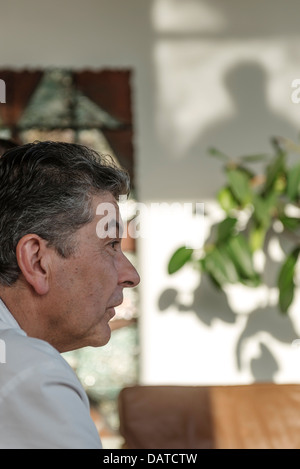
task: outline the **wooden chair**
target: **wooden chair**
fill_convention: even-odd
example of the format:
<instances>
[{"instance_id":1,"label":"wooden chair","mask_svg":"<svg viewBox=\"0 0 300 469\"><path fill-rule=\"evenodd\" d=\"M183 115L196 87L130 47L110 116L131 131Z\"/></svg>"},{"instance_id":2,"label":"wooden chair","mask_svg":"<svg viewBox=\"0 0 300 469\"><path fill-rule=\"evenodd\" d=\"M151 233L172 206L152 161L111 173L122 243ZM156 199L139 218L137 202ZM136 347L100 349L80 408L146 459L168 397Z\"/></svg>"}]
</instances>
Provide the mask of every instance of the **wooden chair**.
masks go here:
<instances>
[{"instance_id":1,"label":"wooden chair","mask_svg":"<svg viewBox=\"0 0 300 469\"><path fill-rule=\"evenodd\" d=\"M300 449L300 385L293 384L256 383L255 384L231 386L136 386L124 388L119 395L120 433L124 439L124 448L133 449Z\"/></svg>"}]
</instances>

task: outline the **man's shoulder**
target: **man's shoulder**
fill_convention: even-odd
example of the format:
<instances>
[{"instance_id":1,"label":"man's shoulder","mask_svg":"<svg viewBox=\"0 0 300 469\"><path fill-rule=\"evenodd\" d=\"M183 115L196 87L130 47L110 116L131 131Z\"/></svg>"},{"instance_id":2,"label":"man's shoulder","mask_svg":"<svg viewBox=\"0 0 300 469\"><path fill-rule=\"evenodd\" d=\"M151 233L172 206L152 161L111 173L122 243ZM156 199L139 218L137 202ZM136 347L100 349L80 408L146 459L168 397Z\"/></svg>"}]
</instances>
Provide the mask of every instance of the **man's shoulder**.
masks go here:
<instances>
[{"instance_id":1,"label":"man's shoulder","mask_svg":"<svg viewBox=\"0 0 300 469\"><path fill-rule=\"evenodd\" d=\"M89 404L87 396L75 373L59 352L46 342L26 336L21 330L11 328L0 332L0 337L6 345L6 363L0 363L0 448L102 448L98 433L89 413Z\"/></svg>"},{"instance_id":2,"label":"man's shoulder","mask_svg":"<svg viewBox=\"0 0 300 469\"><path fill-rule=\"evenodd\" d=\"M0 331L0 338L2 346L3 356L0 365L0 388L2 383L13 376L31 374L35 374L35 379L38 379L39 374L44 377L54 375L58 377L61 376L65 380L77 381L77 377L69 365L55 348L45 341L27 336L22 330L12 328Z\"/></svg>"}]
</instances>

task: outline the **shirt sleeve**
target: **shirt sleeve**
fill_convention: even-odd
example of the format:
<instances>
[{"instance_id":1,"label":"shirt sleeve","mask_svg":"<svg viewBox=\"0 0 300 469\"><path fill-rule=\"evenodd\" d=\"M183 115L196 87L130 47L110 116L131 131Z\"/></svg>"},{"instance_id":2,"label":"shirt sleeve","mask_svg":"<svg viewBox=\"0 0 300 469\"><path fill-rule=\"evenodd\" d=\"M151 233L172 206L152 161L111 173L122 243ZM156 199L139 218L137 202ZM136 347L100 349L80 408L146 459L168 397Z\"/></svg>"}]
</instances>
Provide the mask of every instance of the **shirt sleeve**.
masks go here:
<instances>
[{"instance_id":1,"label":"shirt sleeve","mask_svg":"<svg viewBox=\"0 0 300 469\"><path fill-rule=\"evenodd\" d=\"M8 448L67 449L102 449L101 441L93 421L90 416L88 400L85 392L73 371L66 366L58 367L49 362L38 368L34 367L26 370L24 374L19 376L5 397L5 407L7 414L5 421L5 435L1 435L0 446Z\"/></svg>"}]
</instances>

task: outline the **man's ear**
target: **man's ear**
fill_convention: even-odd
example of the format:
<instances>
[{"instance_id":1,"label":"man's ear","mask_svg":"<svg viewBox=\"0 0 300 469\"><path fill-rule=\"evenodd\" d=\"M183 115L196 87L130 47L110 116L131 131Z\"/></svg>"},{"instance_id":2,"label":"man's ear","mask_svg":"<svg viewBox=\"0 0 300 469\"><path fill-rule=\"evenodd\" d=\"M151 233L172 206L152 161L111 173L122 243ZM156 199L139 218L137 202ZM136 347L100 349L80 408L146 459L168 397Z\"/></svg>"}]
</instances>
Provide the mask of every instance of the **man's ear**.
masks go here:
<instances>
[{"instance_id":1,"label":"man's ear","mask_svg":"<svg viewBox=\"0 0 300 469\"><path fill-rule=\"evenodd\" d=\"M17 261L20 269L26 281L30 284L37 294L42 295L46 294L49 290L49 260L47 242L36 234L27 234L20 239L17 245L16 252Z\"/></svg>"}]
</instances>

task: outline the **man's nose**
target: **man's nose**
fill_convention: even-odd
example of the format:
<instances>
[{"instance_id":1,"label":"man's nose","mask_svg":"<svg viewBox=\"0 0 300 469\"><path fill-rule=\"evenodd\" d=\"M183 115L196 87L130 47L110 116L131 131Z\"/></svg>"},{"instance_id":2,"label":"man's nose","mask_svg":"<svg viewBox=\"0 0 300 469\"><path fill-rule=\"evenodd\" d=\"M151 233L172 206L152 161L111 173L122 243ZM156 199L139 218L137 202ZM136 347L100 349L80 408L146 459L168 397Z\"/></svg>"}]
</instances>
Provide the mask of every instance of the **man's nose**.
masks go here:
<instances>
[{"instance_id":1,"label":"man's nose","mask_svg":"<svg viewBox=\"0 0 300 469\"><path fill-rule=\"evenodd\" d=\"M119 281L118 283L124 287L131 288L132 288L138 285L140 281L140 277L136 269L125 255L124 253L121 253L121 256L119 268Z\"/></svg>"}]
</instances>

